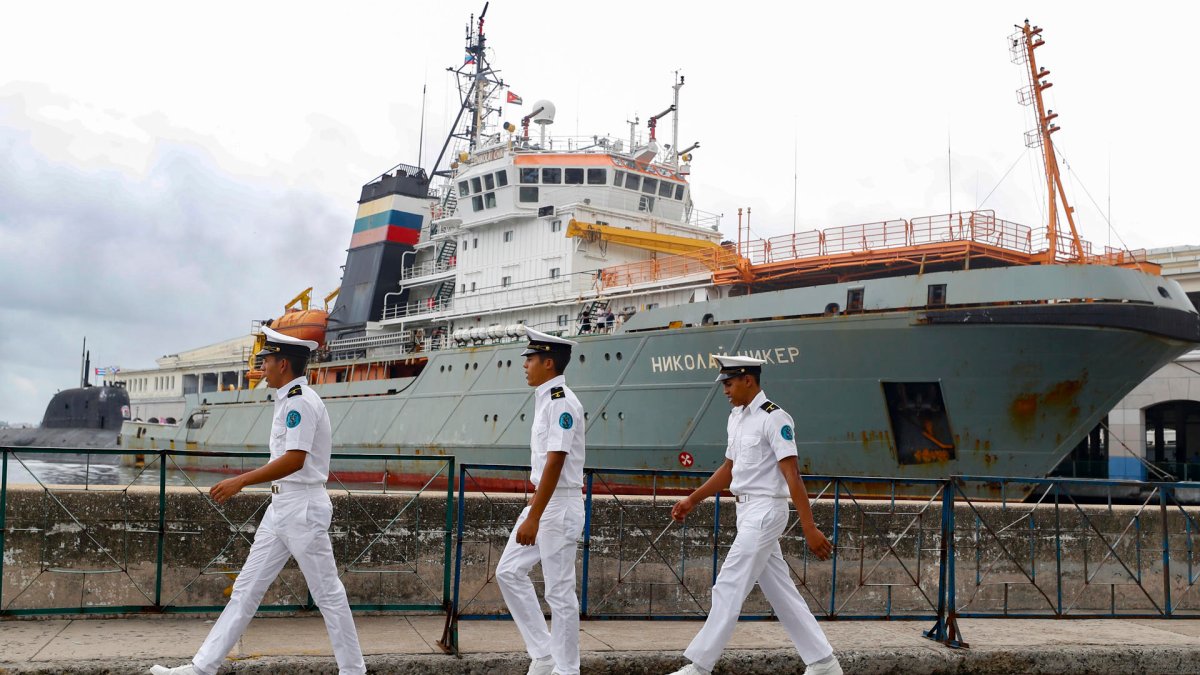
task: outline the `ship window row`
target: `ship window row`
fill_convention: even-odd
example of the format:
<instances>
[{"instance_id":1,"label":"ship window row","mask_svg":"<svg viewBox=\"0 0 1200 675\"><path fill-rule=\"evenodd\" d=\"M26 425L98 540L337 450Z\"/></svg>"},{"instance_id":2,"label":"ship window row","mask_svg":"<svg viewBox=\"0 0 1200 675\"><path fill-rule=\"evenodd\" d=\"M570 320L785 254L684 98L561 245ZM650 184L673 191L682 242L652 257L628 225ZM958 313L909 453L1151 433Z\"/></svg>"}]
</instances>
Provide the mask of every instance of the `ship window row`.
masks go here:
<instances>
[{"instance_id":1,"label":"ship window row","mask_svg":"<svg viewBox=\"0 0 1200 675\"><path fill-rule=\"evenodd\" d=\"M520 183L526 185L542 184L553 185L563 184L572 185L607 185L607 170L603 168L549 168L521 167L520 172Z\"/></svg>"},{"instance_id":2,"label":"ship window row","mask_svg":"<svg viewBox=\"0 0 1200 675\"><path fill-rule=\"evenodd\" d=\"M615 173L613 185L648 195L657 195L664 198L672 198L682 202L686 186L650 177L644 177L639 174L629 172L617 171Z\"/></svg>"},{"instance_id":3,"label":"ship window row","mask_svg":"<svg viewBox=\"0 0 1200 675\"><path fill-rule=\"evenodd\" d=\"M492 173L490 173L459 181L458 186L459 196L462 198L489 190L505 187L509 184L506 170L502 170Z\"/></svg>"}]
</instances>

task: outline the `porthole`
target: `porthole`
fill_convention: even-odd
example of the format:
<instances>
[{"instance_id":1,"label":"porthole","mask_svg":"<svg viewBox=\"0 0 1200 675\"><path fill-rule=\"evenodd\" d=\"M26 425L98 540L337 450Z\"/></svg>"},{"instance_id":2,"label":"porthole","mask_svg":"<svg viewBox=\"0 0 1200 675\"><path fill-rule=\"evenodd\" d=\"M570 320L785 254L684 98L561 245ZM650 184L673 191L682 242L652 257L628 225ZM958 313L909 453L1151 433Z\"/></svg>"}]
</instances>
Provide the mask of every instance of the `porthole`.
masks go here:
<instances>
[{"instance_id":1,"label":"porthole","mask_svg":"<svg viewBox=\"0 0 1200 675\"><path fill-rule=\"evenodd\" d=\"M601 416L603 420L607 420L608 419L607 412L605 411L601 413Z\"/></svg>"},{"instance_id":2,"label":"porthole","mask_svg":"<svg viewBox=\"0 0 1200 675\"><path fill-rule=\"evenodd\" d=\"M580 354L579 359L581 364L582 363L586 361L586 355L584 354Z\"/></svg>"},{"instance_id":3,"label":"porthole","mask_svg":"<svg viewBox=\"0 0 1200 675\"><path fill-rule=\"evenodd\" d=\"M586 422L589 418L590 414L587 412L586 411L584 417Z\"/></svg>"},{"instance_id":4,"label":"porthole","mask_svg":"<svg viewBox=\"0 0 1200 675\"><path fill-rule=\"evenodd\" d=\"M605 353L604 357L606 361L607 361L611 360L611 356L610 353Z\"/></svg>"},{"instance_id":5,"label":"porthole","mask_svg":"<svg viewBox=\"0 0 1200 675\"><path fill-rule=\"evenodd\" d=\"M446 368L445 365L441 365L440 368L440 372L445 372Z\"/></svg>"},{"instance_id":6,"label":"porthole","mask_svg":"<svg viewBox=\"0 0 1200 675\"><path fill-rule=\"evenodd\" d=\"M623 412L619 412L618 415L618 419L620 420L624 420L625 418L624 414Z\"/></svg>"},{"instance_id":7,"label":"porthole","mask_svg":"<svg viewBox=\"0 0 1200 675\"><path fill-rule=\"evenodd\" d=\"M503 360L499 360L498 359L497 364L498 369L502 367L503 367Z\"/></svg>"},{"instance_id":8,"label":"porthole","mask_svg":"<svg viewBox=\"0 0 1200 675\"><path fill-rule=\"evenodd\" d=\"M488 422L490 416L487 414L485 414L484 417L484 422Z\"/></svg>"},{"instance_id":9,"label":"porthole","mask_svg":"<svg viewBox=\"0 0 1200 675\"><path fill-rule=\"evenodd\" d=\"M478 366L479 366L478 362L477 362L472 365L472 369L474 370L478 370Z\"/></svg>"},{"instance_id":10,"label":"porthole","mask_svg":"<svg viewBox=\"0 0 1200 675\"><path fill-rule=\"evenodd\" d=\"M511 367L512 363L511 360L507 360L509 361L506 361L506 367Z\"/></svg>"},{"instance_id":11,"label":"porthole","mask_svg":"<svg viewBox=\"0 0 1200 675\"><path fill-rule=\"evenodd\" d=\"M621 352L617 352L615 356L618 361L622 360L622 354Z\"/></svg>"},{"instance_id":12,"label":"porthole","mask_svg":"<svg viewBox=\"0 0 1200 675\"><path fill-rule=\"evenodd\" d=\"M1171 297L1168 291L1162 286L1157 287L1158 292L1163 298L1168 299Z\"/></svg>"},{"instance_id":13,"label":"porthole","mask_svg":"<svg viewBox=\"0 0 1200 675\"><path fill-rule=\"evenodd\" d=\"M521 413L520 416L521 421L525 421L526 418L526 414L525 413Z\"/></svg>"},{"instance_id":14,"label":"porthole","mask_svg":"<svg viewBox=\"0 0 1200 675\"><path fill-rule=\"evenodd\" d=\"M452 371L452 364L446 367L448 372Z\"/></svg>"}]
</instances>

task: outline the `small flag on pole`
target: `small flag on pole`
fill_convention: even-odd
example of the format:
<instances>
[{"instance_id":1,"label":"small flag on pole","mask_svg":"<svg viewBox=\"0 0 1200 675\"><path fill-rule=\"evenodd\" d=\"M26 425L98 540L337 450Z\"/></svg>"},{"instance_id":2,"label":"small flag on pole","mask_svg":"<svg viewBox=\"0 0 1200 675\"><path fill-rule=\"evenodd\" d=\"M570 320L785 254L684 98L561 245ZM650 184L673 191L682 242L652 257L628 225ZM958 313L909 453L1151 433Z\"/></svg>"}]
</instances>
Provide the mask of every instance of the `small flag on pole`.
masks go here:
<instances>
[{"instance_id":1,"label":"small flag on pole","mask_svg":"<svg viewBox=\"0 0 1200 675\"><path fill-rule=\"evenodd\" d=\"M464 58L464 65L471 64L475 64L475 56L471 53L467 53Z\"/></svg>"},{"instance_id":2,"label":"small flag on pole","mask_svg":"<svg viewBox=\"0 0 1200 675\"><path fill-rule=\"evenodd\" d=\"M511 91L507 91L507 103L519 105L523 104L522 98L518 95Z\"/></svg>"},{"instance_id":3,"label":"small flag on pole","mask_svg":"<svg viewBox=\"0 0 1200 675\"><path fill-rule=\"evenodd\" d=\"M103 376L107 374L106 368L102 368L98 367L99 368L95 368L95 375L98 376Z\"/></svg>"}]
</instances>

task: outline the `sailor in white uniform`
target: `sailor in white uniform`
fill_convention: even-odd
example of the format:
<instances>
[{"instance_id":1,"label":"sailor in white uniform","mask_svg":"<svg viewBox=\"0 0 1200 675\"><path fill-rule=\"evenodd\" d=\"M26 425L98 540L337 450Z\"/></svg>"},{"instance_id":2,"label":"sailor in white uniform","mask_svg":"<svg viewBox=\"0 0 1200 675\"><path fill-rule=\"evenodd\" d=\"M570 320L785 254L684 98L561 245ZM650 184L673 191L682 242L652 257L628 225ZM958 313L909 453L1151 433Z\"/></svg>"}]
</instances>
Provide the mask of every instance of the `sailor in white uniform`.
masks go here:
<instances>
[{"instance_id":1,"label":"sailor in white uniform","mask_svg":"<svg viewBox=\"0 0 1200 675\"><path fill-rule=\"evenodd\" d=\"M567 386L563 373L576 343L526 328L529 343L524 353L527 384L536 388L531 439L531 479L537 490L517 520L496 570L496 580L532 661L527 673L534 675L577 675L579 671L579 606L576 588L576 553L584 522L584 507L582 494L585 453L583 406ZM552 619L549 631L529 575L531 568L541 562L546 602L550 606Z\"/></svg>"},{"instance_id":2,"label":"sailor in white uniform","mask_svg":"<svg viewBox=\"0 0 1200 675\"><path fill-rule=\"evenodd\" d=\"M727 424L728 441L725 461L702 486L673 506L672 517L681 522L697 503L729 488L737 501L737 533L713 587L711 608L705 624L684 653L691 663L672 675L709 675L733 633L745 599L757 582L805 663L807 675L841 675L841 668L826 637L797 590L781 552L779 540L789 521L788 498L795 504L808 548L821 560L829 558L833 546L815 525L804 484L800 477L792 418L768 398L759 386L763 360L746 357L714 356L722 368L718 377L733 408Z\"/></svg>"},{"instance_id":3,"label":"sailor in white uniform","mask_svg":"<svg viewBox=\"0 0 1200 675\"><path fill-rule=\"evenodd\" d=\"M235 581L230 600L190 664L174 668L152 667L152 675L214 675L253 617L265 593L289 558L295 557L324 620L338 664L339 675L364 675L366 670L345 590L340 581L328 531L333 508L325 486L328 477L331 449L331 427L328 413L320 397L308 386L304 373L311 350L317 348L317 342L292 338L264 326L265 345L257 354L263 357L262 368L267 384L275 390L274 415L269 444L271 459L265 466L220 482L210 489L210 497L221 504L247 486L272 481L272 500L259 525L249 555Z\"/></svg>"}]
</instances>

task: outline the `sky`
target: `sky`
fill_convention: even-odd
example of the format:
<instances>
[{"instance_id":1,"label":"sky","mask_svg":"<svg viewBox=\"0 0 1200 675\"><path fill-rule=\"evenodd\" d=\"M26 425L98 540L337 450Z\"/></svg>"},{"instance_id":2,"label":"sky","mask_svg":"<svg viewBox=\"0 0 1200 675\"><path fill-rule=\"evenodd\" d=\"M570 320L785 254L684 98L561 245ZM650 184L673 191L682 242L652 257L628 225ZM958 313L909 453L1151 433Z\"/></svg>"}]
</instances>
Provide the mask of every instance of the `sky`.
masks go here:
<instances>
[{"instance_id":1,"label":"sky","mask_svg":"<svg viewBox=\"0 0 1200 675\"><path fill-rule=\"evenodd\" d=\"M462 63L464 26L483 2L396 3L216 2L200 5L154 2L6 4L0 28L0 422L37 422L54 391L78 385L80 343L86 335L94 366L151 367L157 357L247 333L253 320L279 315L286 300L310 285L318 298L338 286L361 185L398 162L430 164L458 107L447 67ZM1061 168L1082 234L1098 244L1137 248L1200 244L1188 198L1196 187L1200 148L1193 34L1200 8L1185 3L930 3L627 2L534 4L494 0L485 20L493 64L526 105L505 107L504 119L516 123L536 99L551 99L559 111L552 135L629 134L625 120L657 113L670 104L673 72L682 71L680 142L701 144L691 165L696 207L723 215L723 232L733 239L738 207L752 207L755 236L982 208L1031 227L1045 223L1040 156L1024 147L1023 134L1034 122L1015 97L1025 74L1009 61L1007 38L1025 17L1046 29L1038 63L1051 71L1048 106L1060 115L1054 140L1066 161ZM420 142L423 86L427 132Z\"/></svg>"}]
</instances>

